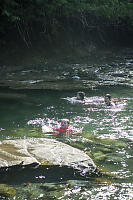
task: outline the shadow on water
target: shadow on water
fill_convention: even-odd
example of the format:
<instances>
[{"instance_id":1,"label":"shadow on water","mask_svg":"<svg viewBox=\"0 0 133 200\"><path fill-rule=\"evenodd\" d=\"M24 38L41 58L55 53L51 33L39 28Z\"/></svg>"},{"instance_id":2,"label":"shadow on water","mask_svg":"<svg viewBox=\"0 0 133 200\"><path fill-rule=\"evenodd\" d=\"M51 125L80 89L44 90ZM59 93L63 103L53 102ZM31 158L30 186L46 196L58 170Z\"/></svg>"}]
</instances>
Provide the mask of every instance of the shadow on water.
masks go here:
<instances>
[{"instance_id":1,"label":"shadow on water","mask_svg":"<svg viewBox=\"0 0 133 200\"><path fill-rule=\"evenodd\" d=\"M79 170L73 170L75 169L65 166L60 166L56 165L52 166L48 165L43 166L39 166L35 163L34 163L28 166L23 166L23 167L18 165L7 168L1 168L0 171L0 184L6 184L17 185L25 183L36 183L55 182L65 182L69 180L86 180L90 179L87 177L89 176L91 180L92 176L91 174L82 175Z\"/></svg>"}]
</instances>

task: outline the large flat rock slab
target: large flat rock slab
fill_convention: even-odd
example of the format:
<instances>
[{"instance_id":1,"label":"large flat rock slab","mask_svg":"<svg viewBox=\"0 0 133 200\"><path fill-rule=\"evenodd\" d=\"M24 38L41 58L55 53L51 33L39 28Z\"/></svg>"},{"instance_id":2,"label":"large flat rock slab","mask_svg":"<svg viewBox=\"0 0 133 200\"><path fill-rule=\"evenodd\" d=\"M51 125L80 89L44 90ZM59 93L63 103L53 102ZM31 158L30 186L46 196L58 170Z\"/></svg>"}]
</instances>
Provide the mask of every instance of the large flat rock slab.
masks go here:
<instances>
[{"instance_id":1,"label":"large flat rock slab","mask_svg":"<svg viewBox=\"0 0 133 200\"><path fill-rule=\"evenodd\" d=\"M96 166L90 157L82 151L61 142L57 141L53 139L39 138L32 138L30 139L25 139L9 140L5 140L0 142L0 168L5 167L10 167L16 165L27 165L31 164L36 163L40 165L55 165L72 167L72 168L80 170L83 172L93 172L96 170Z\"/></svg>"}]
</instances>

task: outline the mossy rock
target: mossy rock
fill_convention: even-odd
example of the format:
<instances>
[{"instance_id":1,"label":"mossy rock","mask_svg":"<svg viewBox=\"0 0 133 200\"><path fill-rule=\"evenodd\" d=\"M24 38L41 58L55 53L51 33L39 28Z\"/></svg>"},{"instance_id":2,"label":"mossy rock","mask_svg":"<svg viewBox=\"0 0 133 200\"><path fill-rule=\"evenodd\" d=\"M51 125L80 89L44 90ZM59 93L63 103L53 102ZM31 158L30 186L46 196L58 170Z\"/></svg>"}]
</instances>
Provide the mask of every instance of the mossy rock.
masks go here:
<instances>
[{"instance_id":1,"label":"mossy rock","mask_svg":"<svg viewBox=\"0 0 133 200\"><path fill-rule=\"evenodd\" d=\"M75 148L77 148L81 150L84 150L85 148L84 144L82 143L74 142L76 143L71 143L70 145Z\"/></svg>"},{"instance_id":2,"label":"mossy rock","mask_svg":"<svg viewBox=\"0 0 133 200\"><path fill-rule=\"evenodd\" d=\"M91 153L91 152L86 151L85 153L90 157L92 158L93 157Z\"/></svg>"},{"instance_id":3,"label":"mossy rock","mask_svg":"<svg viewBox=\"0 0 133 200\"><path fill-rule=\"evenodd\" d=\"M112 153L112 149L104 147L98 147L97 146L96 151L99 151L105 153Z\"/></svg>"},{"instance_id":4,"label":"mossy rock","mask_svg":"<svg viewBox=\"0 0 133 200\"><path fill-rule=\"evenodd\" d=\"M93 145L100 144L100 140L97 135L91 134L87 133L89 134L85 133L87 134L83 134L82 137L88 139L85 143L87 144L87 143L91 145Z\"/></svg>"},{"instance_id":5,"label":"mossy rock","mask_svg":"<svg viewBox=\"0 0 133 200\"><path fill-rule=\"evenodd\" d=\"M121 163L123 159L121 157L113 155L112 156L110 155L108 156L106 161L116 163Z\"/></svg>"},{"instance_id":6,"label":"mossy rock","mask_svg":"<svg viewBox=\"0 0 133 200\"><path fill-rule=\"evenodd\" d=\"M87 181L81 180L68 180L67 183L68 187L73 187L78 186L79 187L86 186L87 185Z\"/></svg>"},{"instance_id":7,"label":"mossy rock","mask_svg":"<svg viewBox=\"0 0 133 200\"><path fill-rule=\"evenodd\" d=\"M125 145L127 144L121 141L118 141L117 139L115 146L115 147L120 148L126 148L127 145Z\"/></svg>"},{"instance_id":8,"label":"mossy rock","mask_svg":"<svg viewBox=\"0 0 133 200\"><path fill-rule=\"evenodd\" d=\"M81 136L83 137L93 141L95 138L96 140L98 136L93 134L87 133L85 133Z\"/></svg>"},{"instance_id":9,"label":"mossy rock","mask_svg":"<svg viewBox=\"0 0 133 200\"><path fill-rule=\"evenodd\" d=\"M4 184L0 184L0 195L7 196L15 196L16 194L16 190L12 187L7 186L9 185Z\"/></svg>"},{"instance_id":10,"label":"mossy rock","mask_svg":"<svg viewBox=\"0 0 133 200\"><path fill-rule=\"evenodd\" d=\"M47 183L43 184L40 188L46 191L47 192L53 191L57 190L57 186L55 184L51 183Z\"/></svg>"},{"instance_id":11,"label":"mossy rock","mask_svg":"<svg viewBox=\"0 0 133 200\"><path fill-rule=\"evenodd\" d=\"M97 169L100 174L104 176L111 177L113 178L117 176L115 175L110 171L106 168L101 168L97 167L99 168Z\"/></svg>"},{"instance_id":12,"label":"mossy rock","mask_svg":"<svg viewBox=\"0 0 133 200\"><path fill-rule=\"evenodd\" d=\"M56 185L53 184L55 183L48 183L44 184L36 183L38 184L34 183L27 183L29 184L25 184L17 187L18 194L18 198L21 198L21 200L29 199L27 200L35 199L33 200L38 199L52 199L50 200L55 199L53 200L57 199L56 197L58 193L58 191ZM46 185L46 189L45 187ZM55 189L54 187L55 185Z\"/></svg>"},{"instance_id":13,"label":"mossy rock","mask_svg":"<svg viewBox=\"0 0 133 200\"><path fill-rule=\"evenodd\" d=\"M103 138L105 139L101 139L100 138L101 144L111 146L115 146L116 142L115 140L108 138Z\"/></svg>"},{"instance_id":14,"label":"mossy rock","mask_svg":"<svg viewBox=\"0 0 133 200\"><path fill-rule=\"evenodd\" d=\"M96 180L96 182L103 185L103 184L106 185L110 185L114 182L113 181L107 178L102 177L98 177L94 180Z\"/></svg>"},{"instance_id":15,"label":"mossy rock","mask_svg":"<svg viewBox=\"0 0 133 200\"><path fill-rule=\"evenodd\" d=\"M108 169L103 167L104 168L98 167L97 169L100 175L99 177L103 176L101 177L111 179L116 181L116 178L118 180L122 178L117 174L113 172Z\"/></svg>"},{"instance_id":16,"label":"mossy rock","mask_svg":"<svg viewBox=\"0 0 133 200\"><path fill-rule=\"evenodd\" d=\"M40 189L44 191L45 193L45 198L48 199L52 199L50 200L55 199L53 200L60 199L63 195L64 197L65 190L66 192L67 186L64 184L60 184L50 183L47 183L43 184L41 187L40 185Z\"/></svg>"},{"instance_id":17,"label":"mossy rock","mask_svg":"<svg viewBox=\"0 0 133 200\"><path fill-rule=\"evenodd\" d=\"M125 148L126 147L126 143L122 142L124 141L109 139L111 138L104 138L106 139L101 139L101 143L105 145L110 145L108 146L115 148L113 147L120 148Z\"/></svg>"},{"instance_id":18,"label":"mossy rock","mask_svg":"<svg viewBox=\"0 0 133 200\"><path fill-rule=\"evenodd\" d=\"M95 153L94 152L93 157L95 162L101 162L105 160L107 156L101 152L100 151Z\"/></svg>"}]
</instances>

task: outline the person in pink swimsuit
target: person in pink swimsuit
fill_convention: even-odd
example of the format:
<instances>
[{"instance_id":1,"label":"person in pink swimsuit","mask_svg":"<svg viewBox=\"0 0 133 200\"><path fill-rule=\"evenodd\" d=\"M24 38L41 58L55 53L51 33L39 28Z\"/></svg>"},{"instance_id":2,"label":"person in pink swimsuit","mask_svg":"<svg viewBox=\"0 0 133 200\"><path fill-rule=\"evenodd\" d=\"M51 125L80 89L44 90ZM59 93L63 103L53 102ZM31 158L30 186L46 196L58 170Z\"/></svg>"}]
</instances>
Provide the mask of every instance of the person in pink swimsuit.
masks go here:
<instances>
[{"instance_id":1,"label":"person in pink swimsuit","mask_svg":"<svg viewBox=\"0 0 133 200\"><path fill-rule=\"evenodd\" d=\"M59 127L53 127L53 131L60 132L60 133L67 132L71 132L72 130L73 129L69 128L69 124L70 124L68 119L62 119L61 122L61 126Z\"/></svg>"}]
</instances>

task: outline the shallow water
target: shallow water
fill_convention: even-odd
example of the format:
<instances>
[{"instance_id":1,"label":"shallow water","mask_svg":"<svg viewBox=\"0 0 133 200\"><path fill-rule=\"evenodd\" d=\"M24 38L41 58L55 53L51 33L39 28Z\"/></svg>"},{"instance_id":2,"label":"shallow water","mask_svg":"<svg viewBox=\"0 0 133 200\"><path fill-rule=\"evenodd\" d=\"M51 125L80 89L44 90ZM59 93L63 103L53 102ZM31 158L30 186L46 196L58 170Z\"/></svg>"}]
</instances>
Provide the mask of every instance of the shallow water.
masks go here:
<instances>
[{"instance_id":1,"label":"shallow water","mask_svg":"<svg viewBox=\"0 0 133 200\"><path fill-rule=\"evenodd\" d=\"M3 75L0 84L5 86L9 85L10 88L2 87L0 91L0 139L35 137L45 137L57 139L76 147L86 151L93 159L100 170L111 172L111 176L103 177L83 177L83 179L75 176L76 180L70 180L71 178L57 180L53 179L46 180L42 170L33 173L34 180L30 182L30 177L18 184L11 181L10 183L17 190L17 199L109 199L125 199L129 200L133 199L133 167L133 154L132 150L133 144L133 57L128 51L115 54L111 52L106 52L103 57L99 56L90 60L89 59L74 63L62 63L51 64L43 63L39 66L33 69L29 68L8 73ZM70 119L70 126L78 130L78 133L66 134L43 133L41 128L43 124L50 126L58 126L61 118L66 118ZM86 104L79 102L74 102L73 98L78 90L83 90L86 94ZM104 103L104 95L109 92L116 104L115 108L107 107ZM51 183L54 188L46 190L46 185L48 181L47 188L51 188ZM19 173L18 178L22 177ZM32 182L32 184L27 183Z\"/></svg>"}]
</instances>

